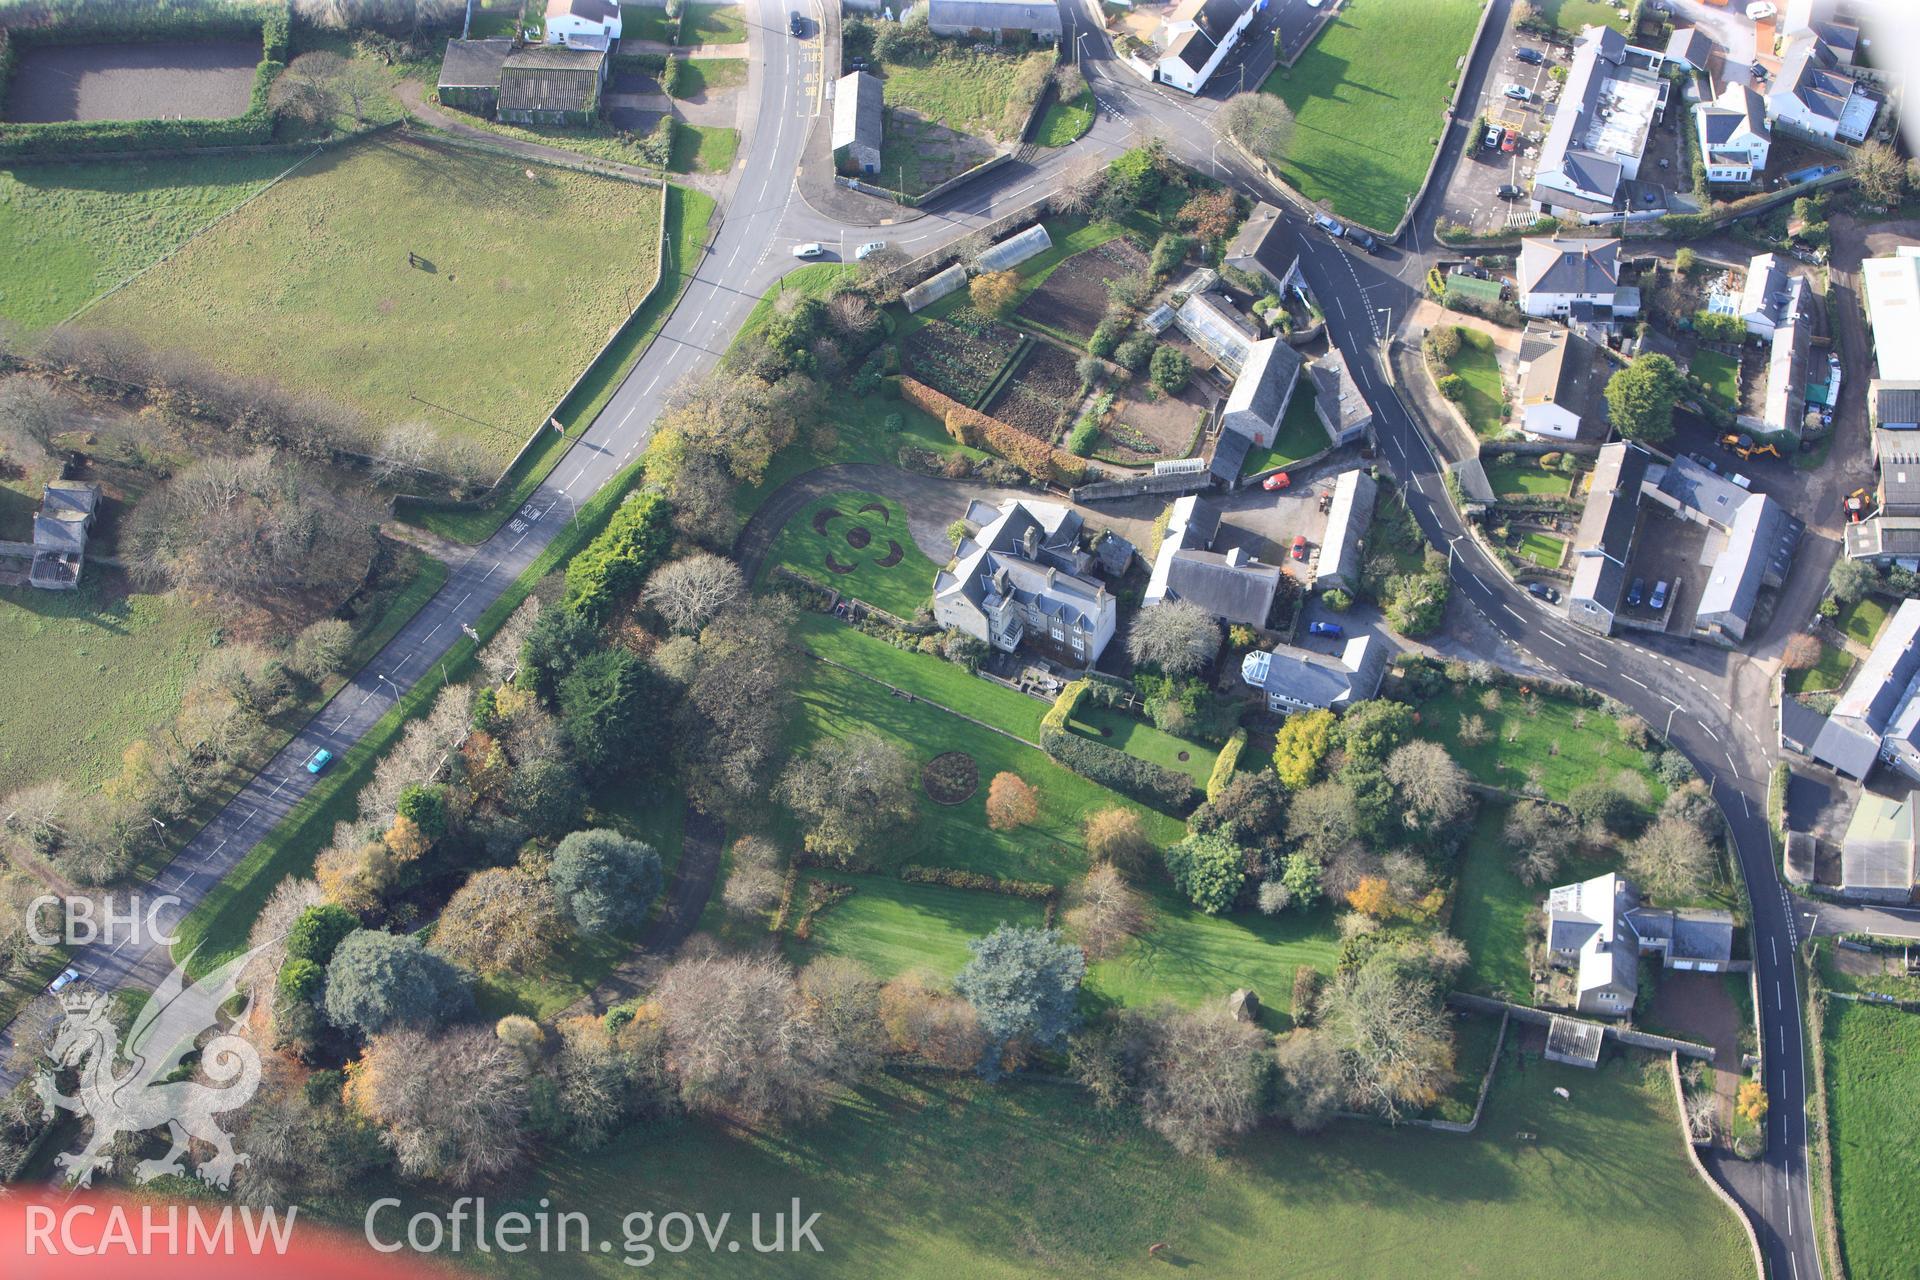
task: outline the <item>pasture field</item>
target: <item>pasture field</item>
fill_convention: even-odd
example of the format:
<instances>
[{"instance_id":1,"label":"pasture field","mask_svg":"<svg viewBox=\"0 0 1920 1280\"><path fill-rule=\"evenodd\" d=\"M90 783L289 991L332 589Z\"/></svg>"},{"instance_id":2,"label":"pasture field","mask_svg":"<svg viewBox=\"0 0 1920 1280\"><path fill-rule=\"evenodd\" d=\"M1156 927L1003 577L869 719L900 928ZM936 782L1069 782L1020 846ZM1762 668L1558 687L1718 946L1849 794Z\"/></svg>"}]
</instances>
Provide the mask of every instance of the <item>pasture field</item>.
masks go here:
<instances>
[{"instance_id":1,"label":"pasture field","mask_svg":"<svg viewBox=\"0 0 1920 1280\"><path fill-rule=\"evenodd\" d=\"M466 438L502 464L519 449L653 281L662 208L660 190L435 143L384 137L325 152L128 287L89 309L80 322L89 327L125 329L193 351L234 371L270 370L289 387L342 399L380 422L422 420L446 436ZM591 255L577 251L584 238L597 246Z\"/></svg>"},{"instance_id":2,"label":"pasture field","mask_svg":"<svg viewBox=\"0 0 1920 1280\"><path fill-rule=\"evenodd\" d=\"M1920 1121L1911 1102L1920 1081L1920 1017L1898 1009L1834 999L1828 1003L1821 1051L1825 1054L1834 1165L1834 1190L1845 1271L1857 1280L1884 1280L1911 1275L1915 1257L1920 1255L1920 1184L1913 1178L1911 1154L1920 1139Z\"/></svg>"}]
</instances>

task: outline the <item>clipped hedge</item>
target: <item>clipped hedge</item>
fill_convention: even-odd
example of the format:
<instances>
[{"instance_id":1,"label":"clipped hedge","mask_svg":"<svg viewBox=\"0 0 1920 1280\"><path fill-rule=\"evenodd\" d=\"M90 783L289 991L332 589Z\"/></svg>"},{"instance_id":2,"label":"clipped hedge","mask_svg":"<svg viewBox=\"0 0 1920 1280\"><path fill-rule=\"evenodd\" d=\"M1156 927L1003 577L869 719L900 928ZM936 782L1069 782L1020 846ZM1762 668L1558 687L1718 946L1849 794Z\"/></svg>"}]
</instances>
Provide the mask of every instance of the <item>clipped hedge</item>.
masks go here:
<instances>
[{"instance_id":1,"label":"clipped hedge","mask_svg":"<svg viewBox=\"0 0 1920 1280\"><path fill-rule=\"evenodd\" d=\"M640 586L671 545L670 505L661 494L647 492L630 495L613 514L604 530L576 554L565 570L565 606L596 623L603 621L615 601Z\"/></svg>"},{"instance_id":2,"label":"clipped hedge","mask_svg":"<svg viewBox=\"0 0 1920 1280\"><path fill-rule=\"evenodd\" d=\"M1084 677L1068 683L1058 696L1040 723L1041 733L1051 730L1065 731L1068 721L1076 712L1080 703L1090 688L1090 681Z\"/></svg>"},{"instance_id":3,"label":"clipped hedge","mask_svg":"<svg viewBox=\"0 0 1920 1280\"><path fill-rule=\"evenodd\" d=\"M120 151L256 145L272 142L276 123L268 103L272 85L284 68L289 53L290 21L288 5L174 5L158 0L142 3L89 0L85 4L56 2L38 7L49 18L49 25L11 28L0 50L0 92L4 89L18 51L38 45L144 42L260 36L262 47L246 112L231 118L0 123L0 159Z\"/></svg>"},{"instance_id":4,"label":"clipped hedge","mask_svg":"<svg viewBox=\"0 0 1920 1280\"><path fill-rule=\"evenodd\" d=\"M951 888L992 893L1035 901L1053 901L1059 887L1050 883L1001 878L984 873L955 868L907 864L898 869L898 878L909 883L933 884Z\"/></svg>"},{"instance_id":5,"label":"clipped hedge","mask_svg":"<svg viewBox=\"0 0 1920 1280\"><path fill-rule=\"evenodd\" d=\"M1216 799L1230 781L1237 766L1237 760L1248 742L1248 730L1243 726L1235 729L1219 753L1206 784L1205 793L1209 801Z\"/></svg>"},{"instance_id":6,"label":"clipped hedge","mask_svg":"<svg viewBox=\"0 0 1920 1280\"><path fill-rule=\"evenodd\" d=\"M1199 796L1188 775L1146 761L1058 728L1042 728L1040 743L1043 750L1059 764L1105 787L1175 815L1184 816L1196 806Z\"/></svg>"},{"instance_id":7,"label":"clipped hedge","mask_svg":"<svg viewBox=\"0 0 1920 1280\"><path fill-rule=\"evenodd\" d=\"M904 374L899 380L901 397L943 423L949 435L958 443L998 454L1036 479L1070 486L1081 483L1087 474L1085 461L1019 429L959 402Z\"/></svg>"}]
</instances>

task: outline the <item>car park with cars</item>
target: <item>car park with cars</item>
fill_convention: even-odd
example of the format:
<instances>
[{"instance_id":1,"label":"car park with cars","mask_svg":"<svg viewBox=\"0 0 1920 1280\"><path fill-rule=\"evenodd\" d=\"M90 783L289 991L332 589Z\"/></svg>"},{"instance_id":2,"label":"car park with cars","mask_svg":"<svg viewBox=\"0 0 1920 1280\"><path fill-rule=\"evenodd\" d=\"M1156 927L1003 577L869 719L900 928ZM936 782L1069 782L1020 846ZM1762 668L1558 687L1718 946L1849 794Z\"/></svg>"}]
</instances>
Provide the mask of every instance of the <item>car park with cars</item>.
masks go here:
<instances>
[{"instance_id":1,"label":"car park with cars","mask_svg":"<svg viewBox=\"0 0 1920 1280\"><path fill-rule=\"evenodd\" d=\"M1508 128L1504 133L1501 145L1502 153L1514 153L1518 148L1519 134L1516 129Z\"/></svg>"},{"instance_id":2,"label":"car park with cars","mask_svg":"<svg viewBox=\"0 0 1920 1280\"><path fill-rule=\"evenodd\" d=\"M1630 584L1626 599L1627 606L1638 607L1644 598L1645 583L1643 577L1635 577Z\"/></svg>"},{"instance_id":3,"label":"car park with cars","mask_svg":"<svg viewBox=\"0 0 1920 1280\"><path fill-rule=\"evenodd\" d=\"M1648 600L1648 608L1657 611L1663 609L1667 601L1669 582L1663 579L1657 581Z\"/></svg>"},{"instance_id":4,"label":"car park with cars","mask_svg":"<svg viewBox=\"0 0 1920 1280\"><path fill-rule=\"evenodd\" d=\"M1510 99L1523 102L1531 100L1532 92L1524 86L1516 83L1507 85L1502 92L1504 96Z\"/></svg>"},{"instance_id":5,"label":"car park with cars","mask_svg":"<svg viewBox=\"0 0 1920 1280\"><path fill-rule=\"evenodd\" d=\"M1541 51L1527 46L1514 48L1513 55L1519 61L1532 65L1541 65L1546 61L1545 56Z\"/></svg>"}]
</instances>

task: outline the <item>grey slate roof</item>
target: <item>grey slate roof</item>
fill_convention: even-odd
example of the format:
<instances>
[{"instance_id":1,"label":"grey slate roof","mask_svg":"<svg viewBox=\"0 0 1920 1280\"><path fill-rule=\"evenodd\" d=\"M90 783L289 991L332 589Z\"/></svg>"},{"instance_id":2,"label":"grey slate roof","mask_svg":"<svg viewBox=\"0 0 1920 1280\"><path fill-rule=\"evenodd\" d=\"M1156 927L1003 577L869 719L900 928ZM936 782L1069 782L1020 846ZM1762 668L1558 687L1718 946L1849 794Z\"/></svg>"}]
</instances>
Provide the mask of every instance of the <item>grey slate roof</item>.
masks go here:
<instances>
[{"instance_id":1,"label":"grey slate roof","mask_svg":"<svg viewBox=\"0 0 1920 1280\"><path fill-rule=\"evenodd\" d=\"M1285 280L1297 260L1296 241L1287 228L1278 208L1264 202L1257 202L1249 216L1241 226L1229 246L1224 260L1232 264L1251 259L1276 282Z\"/></svg>"},{"instance_id":2,"label":"grey slate roof","mask_svg":"<svg viewBox=\"0 0 1920 1280\"><path fill-rule=\"evenodd\" d=\"M1245 361L1231 388L1223 409L1222 425L1230 430L1252 435L1255 428L1254 418L1261 427L1274 427L1282 416L1304 363L1304 358L1285 341L1276 337L1253 343Z\"/></svg>"},{"instance_id":3,"label":"grey slate roof","mask_svg":"<svg viewBox=\"0 0 1920 1280\"><path fill-rule=\"evenodd\" d=\"M881 81L863 71L855 71L841 78L836 87L830 144L832 150L837 151L846 146L871 147L877 157L881 145L883 90Z\"/></svg>"},{"instance_id":4,"label":"grey slate roof","mask_svg":"<svg viewBox=\"0 0 1920 1280\"><path fill-rule=\"evenodd\" d=\"M1920 431L1875 429L1873 436L1874 453L1879 467L1878 493L1881 515L1904 516L1920 516Z\"/></svg>"},{"instance_id":5,"label":"grey slate roof","mask_svg":"<svg viewBox=\"0 0 1920 1280\"><path fill-rule=\"evenodd\" d=\"M1216 552L1183 548L1172 555L1167 581L1167 600L1193 602L1225 622L1265 627L1282 572L1278 567L1236 558L1238 552L1225 555Z\"/></svg>"},{"instance_id":6,"label":"grey slate roof","mask_svg":"<svg viewBox=\"0 0 1920 1280\"><path fill-rule=\"evenodd\" d=\"M1715 46L1714 42L1697 27L1679 27L1670 34L1664 53L1668 59L1681 59L1696 69L1704 69Z\"/></svg>"},{"instance_id":7,"label":"grey slate roof","mask_svg":"<svg viewBox=\"0 0 1920 1280\"><path fill-rule=\"evenodd\" d=\"M1792 545L1798 541L1798 530L1789 533L1791 519L1783 508L1763 495L1754 495L1739 509L1725 546L1711 566L1696 611L1702 620L1736 619L1735 633L1743 634L1763 586L1784 576L1775 570L1783 554L1790 559Z\"/></svg>"},{"instance_id":8,"label":"grey slate roof","mask_svg":"<svg viewBox=\"0 0 1920 1280\"><path fill-rule=\"evenodd\" d=\"M1827 721L1826 717L1790 695L1782 699L1779 712L1779 734L1782 745L1801 754L1810 754L1813 745Z\"/></svg>"},{"instance_id":9,"label":"grey slate roof","mask_svg":"<svg viewBox=\"0 0 1920 1280\"><path fill-rule=\"evenodd\" d=\"M1580 1008L1585 1009L1589 1000L1611 998L1619 1005L1630 1006L1637 990L1638 949L1622 936L1628 932L1624 914L1639 906L1639 896L1630 883L1618 875L1606 874L1579 883L1552 888L1547 899L1547 946L1550 952L1573 957Z\"/></svg>"},{"instance_id":10,"label":"grey slate roof","mask_svg":"<svg viewBox=\"0 0 1920 1280\"><path fill-rule=\"evenodd\" d=\"M1219 433L1213 454L1209 461L1209 472L1215 479L1230 485L1240 474L1252 446L1251 438L1234 431L1223 430Z\"/></svg>"},{"instance_id":11,"label":"grey slate roof","mask_svg":"<svg viewBox=\"0 0 1920 1280\"><path fill-rule=\"evenodd\" d=\"M438 84L440 88L498 88L502 65L513 49L514 41L507 38L477 40L450 39L447 44Z\"/></svg>"},{"instance_id":12,"label":"grey slate roof","mask_svg":"<svg viewBox=\"0 0 1920 1280\"><path fill-rule=\"evenodd\" d=\"M1062 26L1059 8L1052 0L929 0L928 14L929 26L936 34L961 33L976 31L995 33L1006 30L1022 30L1053 38L1061 36Z\"/></svg>"},{"instance_id":13,"label":"grey slate roof","mask_svg":"<svg viewBox=\"0 0 1920 1280\"><path fill-rule=\"evenodd\" d=\"M1866 660L1859 666L1813 746L1812 756L1857 779L1865 776L1877 758L1880 743L1920 669L1920 600L1905 600L1882 630ZM1850 544L1854 526L1848 530Z\"/></svg>"},{"instance_id":14,"label":"grey slate roof","mask_svg":"<svg viewBox=\"0 0 1920 1280\"><path fill-rule=\"evenodd\" d=\"M1838 122L1855 87L1852 79L1839 69L1839 60L1822 39L1810 33L1796 38L1784 53L1779 74L1775 82L1775 92L1789 92L1812 113L1823 118Z\"/></svg>"},{"instance_id":15,"label":"grey slate roof","mask_svg":"<svg viewBox=\"0 0 1920 1280\"><path fill-rule=\"evenodd\" d=\"M1216 50L1227 38L1246 7L1242 0L1205 0L1193 18L1199 29L1186 38L1177 40L1172 51L1188 66L1197 72L1203 69Z\"/></svg>"},{"instance_id":16,"label":"grey slate roof","mask_svg":"<svg viewBox=\"0 0 1920 1280\"><path fill-rule=\"evenodd\" d=\"M1523 293L1610 295L1617 289L1619 277L1618 262L1619 240L1551 237L1523 238L1519 269L1519 284Z\"/></svg>"},{"instance_id":17,"label":"grey slate roof","mask_svg":"<svg viewBox=\"0 0 1920 1280\"><path fill-rule=\"evenodd\" d=\"M1521 360L1528 365L1521 387L1521 404L1549 402L1578 415L1584 424L1604 425L1611 419L1602 390L1609 373L1599 366L1600 355L1595 344L1569 330L1555 330L1544 338L1530 337L1522 342Z\"/></svg>"},{"instance_id":18,"label":"grey slate roof","mask_svg":"<svg viewBox=\"0 0 1920 1280\"><path fill-rule=\"evenodd\" d=\"M1642 906L1629 911L1625 917L1642 944L1664 950L1668 958L1725 964L1731 961L1734 927L1732 917L1725 911L1695 908L1655 908Z\"/></svg>"},{"instance_id":19,"label":"grey slate roof","mask_svg":"<svg viewBox=\"0 0 1920 1280\"><path fill-rule=\"evenodd\" d=\"M1362 568L1361 544L1371 523L1377 496L1377 485L1373 478L1358 468L1341 473L1336 480L1316 571L1315 584L1322 582L1351 591L1359 581Z\"/></svg>"},{"instance_id":20,"label":"grey slate roof","mask_svg":"<svg viewBox=\"0 0 1920 1280\"><path fill-rule=\"evenodd\" d=\"M1920 382L1909 381L1875 380L1869 386L1871 419L1877 428L1911 429L1920 425ZM1916 435L1916 443L1920 443L1920 435Z\"/></svg>"},{"instance_id":21,"label":"grey slate roof","mask_svg":"<svg viewBox=\"0 0 1920 1280\"><path fill-rule=\"evenodd\" d=\"M1652 458L1645 448L1627 441L1602 446L1598 453L1590 488L1575 537L1574 553L1597 552L1615 561L1626 561L1637 518L1642 485Z\"/></svg>"},{"instance_id":22,"label":"grey slate roof","mask_svg":"<svg viewBox=\"0 0 1920 1280\"><path fill-rule=\"evenodd\" d=\"M1377 692L1385 662L1385 646L1373 637L1364 634L1348 641L1339 658L1287 645L1276 646L1272 651L1254 650L1243 657L1242 682L1288 704L1327 708L1349 705L1372 697Z\"/></svg>"},{"instance_id":23,"label":"grey slate roof","mask_svg":"<svg viewBox=\"0 0 1920 1280\"><path fill-rule=\"evenodd\" d=\"M1337 348L1331 348L1327 354L1308 363L1307 370L1315 389L1314 409L1336 442L1372 421L1372 411Z\"/></svg>"}]
</instances>

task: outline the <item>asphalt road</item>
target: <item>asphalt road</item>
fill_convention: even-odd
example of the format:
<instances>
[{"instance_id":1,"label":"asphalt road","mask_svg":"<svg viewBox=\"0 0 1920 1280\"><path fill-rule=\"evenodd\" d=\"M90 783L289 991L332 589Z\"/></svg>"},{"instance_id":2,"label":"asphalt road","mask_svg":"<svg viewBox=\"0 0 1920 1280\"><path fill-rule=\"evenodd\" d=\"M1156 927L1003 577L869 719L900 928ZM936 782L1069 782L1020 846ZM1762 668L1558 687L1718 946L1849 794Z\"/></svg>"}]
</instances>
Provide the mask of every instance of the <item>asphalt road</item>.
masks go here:
<instances>
[{"instance_id":1,"label":"asphalt road","mask_svg":"<svg viewBox=\"0 0 1920 1280\"><path fill-rule=\"evenodd\" d=\"M1579 630L1514 586L1465 534L1445 495L1436 456L1390 381L1383 346L1414 300L1426 259L1396 247L1380 258L1364 258L1289 219L1302 247L1304 275L1326 309L1330 332L1372 405L1381 446L1415 517L1434 545L1448 547L1455 587L1502 637L1541 664L1617 699L1670 736L1709 780L1729 821L1751 898L1767 1088L1772 1100L1766 1160L1724 1168L1725 1180L1752 1211L1772 1273L1795 1280L1819 1275L1807 1178L1801 1011L1790 962L1797 926L1775 874L1765 822L1767 738L1742 717L1753 704L1737 658L1688 646L1601 639ZM588 498L646 445L665 393L678 378L710 366L762 291L790 265L790 246L811 239L839 247L850 233L796 199L793 177L812 118L825 108L819 37L796 41L785 33L785 4L750 0L749 55L760 76L724 216L681 305L604 410L514 522L455 566L447 586L158 877L154 887L192 905L217 883L313 784L301 765L318 746L341 753L381 716L402 689L435 677L435 663ZM1212 114L1238 83L1257 84L1272 61L1269 14L1249 43L1244 75L1231 63L1208 94L1195 98L1148 84L1116 62L1094 16L1074 0L1061 0L1068 31L1102 106L1093 132L1077 146L1003 168L897 232L894 246L917 254L1043 195L1080 155L1115 153L1140 134L1159 134L1180 159L1263 199L1288 206L1214 134ZM171 963L164 947L83 948L75 966L102 987L156 983ZM1483 80L1490 59L1483 50L1468 74ZM1450 153L1470 120L1449 130ZM1436 195L1416 222L1430 223Z\"/></svg>"}]
</instances>

